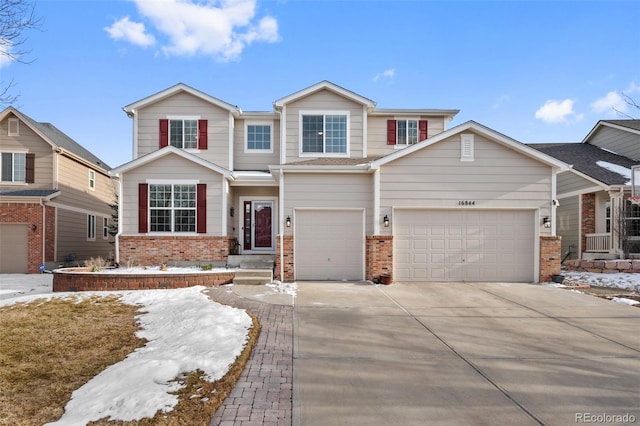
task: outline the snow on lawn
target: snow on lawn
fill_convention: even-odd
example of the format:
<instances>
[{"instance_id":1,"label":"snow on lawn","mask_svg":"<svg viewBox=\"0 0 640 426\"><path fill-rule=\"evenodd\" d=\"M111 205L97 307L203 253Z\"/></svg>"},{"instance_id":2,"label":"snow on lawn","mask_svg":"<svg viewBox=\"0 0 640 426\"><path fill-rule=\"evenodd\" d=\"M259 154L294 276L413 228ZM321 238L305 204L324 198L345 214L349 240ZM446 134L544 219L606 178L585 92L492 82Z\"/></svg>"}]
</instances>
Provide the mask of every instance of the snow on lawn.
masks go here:
<instances>
[{"instance_id":1,"label":"snow on lawn","mask_svg":"<svg viewBox=\"0 0 640 426\"><path fill-rule=\"evenodd\" d=\"M566 271L562 273L566 280L577 283L584 284L588 284L592 286L615 288L640 292L640 273L614 273L610 274L581 272L577 271Z\"/></svg>"},{"instance_id":2,"label":"snow on lawn","mask_svg":"<svg viewBox=\"0 0 640 426\"><path fill-rule=\"evenodd\" d=\"M28 295L0 301L0 306L56 297L80 300L85 297L119 295L123 303L140 306L140 314L137 318L142 329L136 335L148 340L147 344L128 355L126 359L107 368L73 393L60 420L49 425L79 425L105 417L115 420L129 421L153 416L157 410L171 411L179 399L170 393L182 388L181 383L171 381L183 373L202 370L211 381L221 378L244 348L252 321L245 311L215 303L201 292L206 288L202 286L171 290L148 290L105 292L57 293Z\"/></svg>"}]
</instances>

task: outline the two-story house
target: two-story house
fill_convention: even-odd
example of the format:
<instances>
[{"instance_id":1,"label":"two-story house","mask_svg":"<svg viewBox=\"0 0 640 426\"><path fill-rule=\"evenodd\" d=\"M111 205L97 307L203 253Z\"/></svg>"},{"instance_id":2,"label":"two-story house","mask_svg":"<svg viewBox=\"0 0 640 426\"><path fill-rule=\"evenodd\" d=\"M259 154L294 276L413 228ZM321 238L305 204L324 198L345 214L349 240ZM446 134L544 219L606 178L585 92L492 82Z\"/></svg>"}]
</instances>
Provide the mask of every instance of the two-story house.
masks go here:
<instances>
[{"instance_id":1,"label":"two-story house","mask_svg":"<svg viewBox=\"0 0 640 426\"><path fill-rule=\"evenodd\" d=\"M37 273L41 264L51 268L63 263L81 264L82 260L99 256L107 259L114 254L113 239L108 232L112 211L108 204L115 202L115 186L109 172L109 166L50 123L38 122L10 106L0 113L0 273Z\"/></svg>"},{"instance_id":2,"label":"two-story house","mask_svg":"<svg viewBox=\"0 0 640 426\"><path fill-rule=\"evenodd\" d=\"M473 121L448 129L448 123L459 111L447 109L379 109L374 101L325 80L275 101L270 111L249 112L181 83L124 107L133 122L133 160L112 170L121 183L120 229L117 241L119 264L155 264L165 262L223 261L237 245L243 254L273 254L276 259L276 275L282 280L352 280L373 279L387 273L397 281L539 281L559 272L559 240L555 235L555 174L568 168L566 164Z\"/></svg>"},{"instance_id":3,"label":"two-story house","mask_svg":"<svg viewBox=\"0 0 640 426\"><path fill-rule=\"evenodd\" d=\"M532 146L547 154L572 165L571 170L558 176L557 185L557 197L560 203L557 213L558 221L557 232L562 238L562 256L569 259L613 259L622 257L624 252L622 245L625 240L632 255L636 258L640 253L640 206L628 200L632 193L632 168L640 163L640 120L625 119L623 120L600 120L580 143L538 144ZM617 229L625 229L624 234L620 233ZM640 185L640 177L635 184Z\"/></svg>"}]
</instances>

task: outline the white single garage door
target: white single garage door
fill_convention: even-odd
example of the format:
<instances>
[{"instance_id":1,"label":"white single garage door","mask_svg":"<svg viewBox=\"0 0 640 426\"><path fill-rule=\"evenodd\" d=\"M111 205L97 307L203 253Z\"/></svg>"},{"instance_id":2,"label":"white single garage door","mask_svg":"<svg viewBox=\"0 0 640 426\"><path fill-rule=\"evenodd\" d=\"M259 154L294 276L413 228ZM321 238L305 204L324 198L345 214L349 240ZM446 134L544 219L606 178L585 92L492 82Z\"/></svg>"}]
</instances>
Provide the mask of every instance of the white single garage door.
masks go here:
<instances>
[{"instance_id":1,"label":"white single garage door","mask_svg":"<svg viewBox=\"0 0 640 426\"><path fill-rule=\"evenodd\" d=\"M397 210L394 214L395 218L394 233L394 281L421 281L436 282L463 281L506 282L534 282L535 216L533 211L499 211Z\"/></svg>"},{"instance_id":2,"label":"white single garage door","mask_svg":"<svg viewBox=\"0 0 640 426\"><path fill-rule=\"evenodd\" d=\"M26 273L28 269L28 226L23 224L0 224L0 273Z\"/></svg>"},{"instance_id":3,"label":"white single garage door","mask_svg":"<svg viewBox=\"0 0 640 426\"><path fill-rule=\"evenodd\" d=\"M364 214L362 210L297 210L294 219L294 251L295 275L297 280L364 280L364 252L365 248Z\"/></svg>"}]
</instances>

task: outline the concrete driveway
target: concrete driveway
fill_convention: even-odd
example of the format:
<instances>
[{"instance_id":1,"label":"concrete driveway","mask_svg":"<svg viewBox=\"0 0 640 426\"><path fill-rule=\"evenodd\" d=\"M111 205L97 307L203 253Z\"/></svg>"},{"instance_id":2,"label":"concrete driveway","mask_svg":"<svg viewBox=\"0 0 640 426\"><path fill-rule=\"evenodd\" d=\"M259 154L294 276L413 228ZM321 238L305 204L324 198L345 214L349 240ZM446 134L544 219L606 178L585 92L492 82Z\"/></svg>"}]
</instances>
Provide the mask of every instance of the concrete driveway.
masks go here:
<instances>
[{"instance_id":1,"label":"concrete driveway","mask_svg":"<svg viewBox=\"0 0 640 426\"><path fill-rule=\"evenodd\" d=\"M294 356L293 425L530 425L621 424L640 421L640 309L565 290L530 284L468 283L398 284L379 286L362 283L299 283L294 312Z\"/></svg>"}]
</instances>

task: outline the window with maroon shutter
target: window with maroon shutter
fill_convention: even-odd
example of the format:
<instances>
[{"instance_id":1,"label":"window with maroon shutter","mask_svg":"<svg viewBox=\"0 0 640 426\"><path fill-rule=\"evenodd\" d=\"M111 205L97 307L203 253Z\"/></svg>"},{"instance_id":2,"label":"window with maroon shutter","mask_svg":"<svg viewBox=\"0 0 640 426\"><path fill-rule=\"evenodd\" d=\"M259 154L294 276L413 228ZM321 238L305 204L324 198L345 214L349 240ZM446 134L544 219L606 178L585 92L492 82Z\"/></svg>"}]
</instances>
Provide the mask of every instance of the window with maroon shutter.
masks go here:
<instances>
[{"instance_id":1,"label":"window with maroon shutter","mask_svg":"<svg viewBox=\"0 0 640 426\"><path fill-rule=\"evenodd\" d=\"M419 141L422 141L428 138L428 120L419 120Z\"/></svg>"},{"instance_id":2,"label":"window with maroon shutter","mask_svg":"<svg viewBox=\"0 0 640 426\"><path fill-rule=\"evenodd\" d=\"M138 200L138 233L148 233L148 189L149 185L145 183L139 183Z\"/></svg>"},{"instance_id":3,"label":"window with maroon shutter","mask_svg":"<svg viewBox=\"0 0 640 426\"><path fill-rule=\"evenodd\" d=\"M204 150L208 149L208 120L198 120L198 149Z\"/></svg>"},{"instance_id":4,"label":"window with maroon shutter","mask_svg":"<svg viewBox=\"0 0 640 426\"><path fill-rule=\"evenodd\" d=\"M169 120L167 119L160 119L159 122L159 147L162 148L168 146L169 142Z\"/></svg>"},{"instance_id":5,"label":"window with maroon shutter","mask_svg":"<svg viewBox=\"0 0 640 426\"><path fill-rule=\"evenodd\" d=\"M396 120L387 120L387 144L390 145L395 145L396 143Z\"/></svg>"},{"instance_id":6,"label":"window with maroon shutter","mask_svg":"<svg viewBox=\"0 0 640 426\"><path fill-rule=\"evenodd\" d=\"M206 204L206 184L197 184L197 202L196 200L197 212L196 219L197 233L206 233L207 228L206 219L206 211L207 213Z\"/></svg>"},{"instance_id":7,"label":"window with maroon shutter","mask_svg":"<svg viewBox=\"0 0 640 426\"><path fill-rule=\"evenodd\" d=\"M26 157L25 181L27 183L35 183L35 154L33 153L28 153L27 152Z\"/></svg>"}]
</instances>

